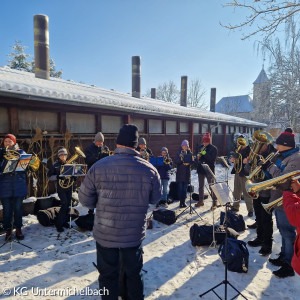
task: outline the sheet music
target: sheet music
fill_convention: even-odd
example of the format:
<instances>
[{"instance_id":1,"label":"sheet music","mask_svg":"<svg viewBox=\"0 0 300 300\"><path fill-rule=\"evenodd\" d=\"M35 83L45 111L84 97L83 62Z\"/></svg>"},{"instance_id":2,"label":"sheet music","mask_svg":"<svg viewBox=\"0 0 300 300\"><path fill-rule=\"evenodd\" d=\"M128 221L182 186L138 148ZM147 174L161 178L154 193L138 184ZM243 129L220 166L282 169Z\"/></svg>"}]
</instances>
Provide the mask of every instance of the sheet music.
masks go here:
<instances>
[{"instance_id":1,"label":"sheet music","mask_svg":"<svg viewBox=\"0 0 300 300\"><path fill-rule=\"evenodd\" d=\"M216 195L217 199L221 205L224 205L226 203L233 203L234 201L233 195L228 186L227 183L223 182L225 183L217 183L210 185L211 188L215 195Z\"/></svg>"}]
</instances>

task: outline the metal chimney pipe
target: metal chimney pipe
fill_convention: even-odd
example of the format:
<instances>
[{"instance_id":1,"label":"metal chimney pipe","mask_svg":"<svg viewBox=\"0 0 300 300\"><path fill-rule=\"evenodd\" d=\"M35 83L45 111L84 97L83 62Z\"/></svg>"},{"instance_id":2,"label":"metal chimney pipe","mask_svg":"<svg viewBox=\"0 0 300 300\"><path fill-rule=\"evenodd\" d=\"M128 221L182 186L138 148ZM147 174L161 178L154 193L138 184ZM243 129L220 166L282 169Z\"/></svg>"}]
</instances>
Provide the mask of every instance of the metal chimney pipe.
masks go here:
<instances>
[{"instance_id":1,"label":"metal chimney pipe","mask_svg":"<svg viewBox=\"0 0 300 300\"><path fill-rule=\"evenodd\" d=\"M151 98L156 99L156 88L151 88Z\"/></svg>"},{"instance_id":2,"label":"metal chimney pipe","mask_svg":"<svg viewBox=\"0 0 300 300\"><path fill-rule=\"evenodd\" d=\"M141 98L141 57L139 56L133 56L132 59L132 97Z\"/></svg>"},{"instance_id":3,"label":"metal chimney pipe","mask_svg":"<svg viewBox=\"0 0 300 300\"><path fill-rule=\"evenodd\" d=\"M34 58L35 68L34 70L36 78L50 79L49 53L49 20L48 16L44 15L35 15L33 20L34 26Z\"/></svg>"},{"instance_id":4,"label":"metal chimney pipe","mask_svg":"<svg viewBox=\"0 0 300 300\"><path fill-rule=\"evenodd\" d=\"M181 88L180 101L180 105L183 106L187 107L187 83L188 77L186 76L182 76L181 79Z\"/></svg>"},{"instance_id":5,"label":"metal chimney pipe","mask_svg":"<svg viewBox=\"0 0 300 300\"><path fill-rule=\"evenodd\" d=\"M210 104L210 110L211 112L215 112L216 102L216 88L211 88Z\"/></svg>"}]
</instances>

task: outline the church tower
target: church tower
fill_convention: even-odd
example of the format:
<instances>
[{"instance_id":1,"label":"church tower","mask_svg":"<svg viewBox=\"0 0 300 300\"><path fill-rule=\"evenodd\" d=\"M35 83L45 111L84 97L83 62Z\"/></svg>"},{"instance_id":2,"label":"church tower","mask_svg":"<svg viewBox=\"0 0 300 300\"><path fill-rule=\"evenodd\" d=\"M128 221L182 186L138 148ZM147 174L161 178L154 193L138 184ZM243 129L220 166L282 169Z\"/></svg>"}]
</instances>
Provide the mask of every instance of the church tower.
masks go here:
<instances>
[{"instance_id":1,"label":"church tower","mask_svg":"<svg viewBox=\"0 0 300 300\"><path fill-rule=\"evenodd\" d=\"M262 69L257 78L253 83L253 109L254 107L253 116L253 120L255 120L260 121L265 123L269 120L270 106L270 82L264 69L264 67L262 67Z\"/></svg>"}]
</instances>

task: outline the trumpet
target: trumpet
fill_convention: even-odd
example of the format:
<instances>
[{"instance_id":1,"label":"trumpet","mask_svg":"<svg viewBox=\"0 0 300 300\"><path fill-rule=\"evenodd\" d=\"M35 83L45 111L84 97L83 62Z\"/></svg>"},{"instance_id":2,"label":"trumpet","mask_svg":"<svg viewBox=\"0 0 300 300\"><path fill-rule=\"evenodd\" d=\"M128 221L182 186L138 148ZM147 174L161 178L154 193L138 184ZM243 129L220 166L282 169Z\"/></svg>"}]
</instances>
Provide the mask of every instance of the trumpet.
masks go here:
<instances>
[{"instance_id":1,"label":"trumpet","mask_svg":"<svg viewBox=\"0 0 300 300\"><path fill-rule=\"evenodd\" d=\"M202 155L201 152L206 150L206 149L205 145L204 147L202 147L200 151L198 153L196 157L198 161L200 159Z\"/></svg>"},{"instance_id":2,"label":"trumpet","mask_svg":"<svg viewBox=\"0 0 300 300\"><path fill-rule=\"evenodd\" d=\"M109 156L114 155L114 151L110 151L108 147L106 147L102 150L104 150L103 153L105 153L109 155Z\"/></svg>"},{"instance_id":3,"label":"trumpet","mask_svg":"<svg viewBox=\"0 0 300 300\"><path fill-rule=\"evenodd\" d=\"M165 157L164 158L164 164L170 164L171 162L171 158L167 156Z\"/></svg>"},{"instance_id":4,"label":"trumpet","mask_svg":"<svg viewBox=\"0 0 300 300\"><path fill-rule=\"evenodd\" d=\"M269 203L263 204L262 205L265 210L268 214L271 214L273 208L280 207L283 203L283 197L281 197Z\"/></svg>"},{"instance_id":5,"label":"trumpet","mask_svg":"<svg viewBox=\"0 0 300 300\"><path fill-rule=\"evenodd\" d=\"M261 156L262 158L262 163L255 168L247 177L246 175L246 179L250 180L258 174L262 167L262 165L269 161L275 157L279 154L279 151L275 152L273 152L268 155L265 159Z\"/></svg>"},{"instance_id":6,"label":"trumpet","mask_svg":"<svg viewBox=\"0 0 300 300\"><path fill-rule=\"evenodd\" d=\"M286 181L296 180L300 178L300 170L296 170L298 171L293 171L283 175L273 178L272 179L257 183L252 183L252 181L248 179L245 184L245 187L249 195L253 198L258 198L258 193L263 190L276 189L276 186L288 182Z\"/></svg>"},{"instance_id":7,"label":"trumpet","mask_svg":"<svg viewBox=\"0 0 300 300\"><path fill-rule=\"evenodd\" d=\"M149 161L149 154L146 149L140 149L141 157L146 160Z\"/></svg>"},{"instance_id":8,"label":"trumpet","mask_svg":"<svg viewBox=\"0 0 300 300\"><path fill-rule=\"evenodd\" d=\"M84 158L86 157L85 155L79 147L75 147L75 154L64 164L70 164L72 163L80 156ZM71 187L73 184L73 180L69 177L68 177L64 179L59 179L59 185L60 187L65 189ZM62 168L61 173L63 172L64 168Z\"/></svg>"}]
</instances>

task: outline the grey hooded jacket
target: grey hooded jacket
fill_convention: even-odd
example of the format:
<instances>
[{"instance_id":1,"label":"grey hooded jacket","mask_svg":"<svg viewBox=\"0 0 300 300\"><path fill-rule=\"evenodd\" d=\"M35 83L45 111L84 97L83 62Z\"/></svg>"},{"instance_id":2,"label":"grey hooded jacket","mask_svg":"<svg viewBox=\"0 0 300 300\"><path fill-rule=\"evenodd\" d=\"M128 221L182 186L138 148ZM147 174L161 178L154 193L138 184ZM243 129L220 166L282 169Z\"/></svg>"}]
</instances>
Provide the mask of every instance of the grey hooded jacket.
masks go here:
<instances>
[{"instance_id":1,"label":"grey hooded jacket","mask_svg":"<svg viewBox=\"0 0 300 300\"><path fill-rule=\"evenodd\" d=\"M125 248L138 246L145 237L145 223L146 215L149 203L154 204L160 200L161 194L160 178L156 169L148 162L140 157L138 152L132 149L120 147L116 149L113 156L107 157L95 163L89 171L79 190L79 200L82 205L91 209L96 208L96 212L93 230L95 239L101 246L109 248Z\"/></svg>"}]
</instances>

